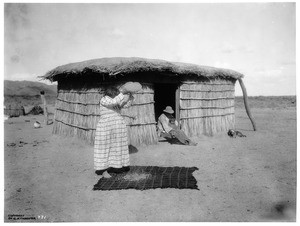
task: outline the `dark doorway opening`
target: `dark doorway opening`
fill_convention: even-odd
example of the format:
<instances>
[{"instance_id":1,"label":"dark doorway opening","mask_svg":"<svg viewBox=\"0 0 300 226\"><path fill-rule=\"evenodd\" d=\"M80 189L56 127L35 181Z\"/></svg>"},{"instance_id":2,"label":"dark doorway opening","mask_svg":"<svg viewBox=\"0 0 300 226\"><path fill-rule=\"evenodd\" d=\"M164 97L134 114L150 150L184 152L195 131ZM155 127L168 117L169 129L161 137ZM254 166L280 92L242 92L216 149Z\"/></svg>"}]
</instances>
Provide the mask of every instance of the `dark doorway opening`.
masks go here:
<instances>
[{"instance_id":1,"label":"dark doorway opening","mask_svg":"<svg viewBox=\"0 0 300 226\"><path fill-rule=\"evenodd\" d=\"M174 111L174 117L176 117L176 92L178 85L176 84L163 84L158 83L154 84L154 97L155 105L154 103L155 113L155 118L157 122L158 117L163 113L163 111L166 107L167 106L171 106Z\"/></svg>"}]
</instances>

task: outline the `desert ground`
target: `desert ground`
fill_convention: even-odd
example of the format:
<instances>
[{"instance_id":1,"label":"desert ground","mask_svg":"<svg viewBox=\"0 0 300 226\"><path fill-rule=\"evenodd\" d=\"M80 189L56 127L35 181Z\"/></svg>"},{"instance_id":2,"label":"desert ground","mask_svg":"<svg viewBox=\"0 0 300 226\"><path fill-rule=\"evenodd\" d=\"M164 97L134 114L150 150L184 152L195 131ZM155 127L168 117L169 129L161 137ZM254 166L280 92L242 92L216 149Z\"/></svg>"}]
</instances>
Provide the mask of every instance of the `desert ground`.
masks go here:
<instances>
[{"instance_id":1,"label":"desert ground","mask_svg":"<svg viewBox=\"0 0 300 226\"><path fill-rule=\"evenodd\" d=\"M33 124L35 120L42 121L42 116L23 116L16 118L10 118L4 122L4 164L5 176L4 181L5 189L4 221L9 222L142 222L233 222L295 221L296 201L296 140L297 136L296 109L295 102L273 98L252 102L251 110L257 125L257 131L253 131L251 123L242 104L237 104L236 111L236 129L242 132L246 137L230 138L225 131L212 137L204 136L194 138L198 143L197 147L171 144L162 140L158 145L142 146L130 151L131 165L141 165L199 167L194 173L199 190L183 189L122 190L110 191L92 191L93 185L97 183L99 177L94 173L93 164L93 146L75 138L52 135L52 125L44 125L38 129L34 129ZM35 217L37 220L8 220L9 215L22 215L26 217Z\"/></svg>"}]
</instances>

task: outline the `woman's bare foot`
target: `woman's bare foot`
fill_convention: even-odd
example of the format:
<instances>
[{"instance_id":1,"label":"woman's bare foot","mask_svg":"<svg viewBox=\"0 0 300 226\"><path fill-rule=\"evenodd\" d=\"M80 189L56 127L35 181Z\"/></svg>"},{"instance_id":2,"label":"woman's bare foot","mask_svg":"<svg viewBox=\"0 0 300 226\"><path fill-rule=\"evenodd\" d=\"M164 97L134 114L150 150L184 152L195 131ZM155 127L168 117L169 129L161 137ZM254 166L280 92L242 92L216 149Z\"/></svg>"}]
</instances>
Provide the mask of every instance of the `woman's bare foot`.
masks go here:
<instances>
[{"instance_id":1,"label":"woman's bare foot","mask_svg":"<svg viewBox=\"0 0 300 226\"><path fill-rule=\"evenodd\" d=\"M105 178L111 178L111 175L106 171L101 175Z\"/></svg>"}]
</instances>

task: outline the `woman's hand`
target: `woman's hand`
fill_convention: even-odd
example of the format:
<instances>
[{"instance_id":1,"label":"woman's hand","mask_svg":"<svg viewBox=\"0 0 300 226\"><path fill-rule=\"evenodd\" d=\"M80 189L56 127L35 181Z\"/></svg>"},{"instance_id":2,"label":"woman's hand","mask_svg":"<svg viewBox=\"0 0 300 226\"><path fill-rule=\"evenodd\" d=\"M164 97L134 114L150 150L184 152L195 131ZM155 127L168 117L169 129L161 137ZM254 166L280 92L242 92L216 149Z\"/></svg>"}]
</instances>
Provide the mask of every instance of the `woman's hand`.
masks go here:
<instances>
[{"instance_id":1,"label":"woman's hand","mask_svg":"<svg viewBox=\"0 0 300 226\"><path fill-rule=\"evenodd\" d=\"M123 94L125 94L123 86L122 85L119 89L119 91Z\"/></svg>"},{"instance_id":2,"label":"woman's hand","mask_svg":"<svg viewBox=\"0 0 300 226\"><path fill-rule=\"evenodd\" d=\"M134 97L132 93L129 93L129 99L130 101L134 100Z\"/></svg>"}]
</instances>

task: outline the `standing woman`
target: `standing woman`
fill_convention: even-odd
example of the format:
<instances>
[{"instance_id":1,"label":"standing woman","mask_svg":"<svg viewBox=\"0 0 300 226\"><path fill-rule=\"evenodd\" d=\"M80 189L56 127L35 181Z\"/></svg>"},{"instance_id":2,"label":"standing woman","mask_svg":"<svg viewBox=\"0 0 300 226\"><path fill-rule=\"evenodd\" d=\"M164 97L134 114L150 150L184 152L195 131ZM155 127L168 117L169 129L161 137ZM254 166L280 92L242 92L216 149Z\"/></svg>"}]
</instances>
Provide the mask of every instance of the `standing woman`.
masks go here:
<instances>
[{"instance_id":1,"label":"standing woman","mask_svg":"<svg viewBox=\"0 0 300 226\"><path fill-rule=\"evenodd\" d=\"M111 177L109 173L109 170L117 172L128 171L130 163L129 158L128 140L127 129L125 121L121 114L121 108L129 104L130 100L132 100L132 95L129 95L127 90L121 88L120 91L114 87L108 87L100 101L100 119L97 125L95 136L94 151L94 167L96 171L95 173L104 177L107 178Z\"/></svg>"}]
</instances>

